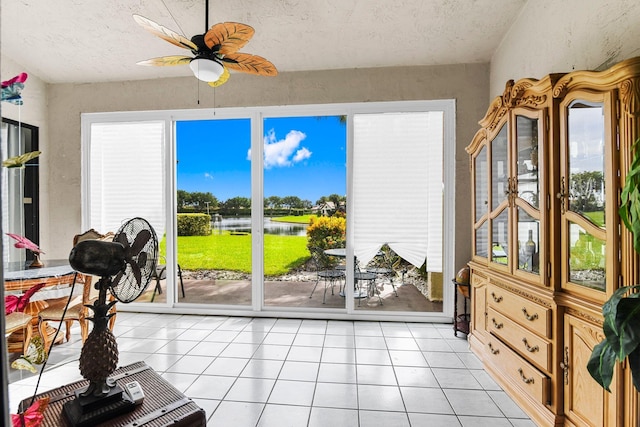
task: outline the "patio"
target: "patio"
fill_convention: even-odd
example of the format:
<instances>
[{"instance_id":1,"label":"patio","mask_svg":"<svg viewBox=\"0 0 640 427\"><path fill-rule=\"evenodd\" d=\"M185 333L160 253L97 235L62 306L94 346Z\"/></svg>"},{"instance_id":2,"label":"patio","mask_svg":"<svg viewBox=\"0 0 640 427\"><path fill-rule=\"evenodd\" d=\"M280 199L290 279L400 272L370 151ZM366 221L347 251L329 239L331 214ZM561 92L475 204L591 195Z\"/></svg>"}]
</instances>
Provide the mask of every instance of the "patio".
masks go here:
<instances>
[{"instance_id":1,"label":"patio","mask_svg":"<svg viewBox=\"0 0 640 427\"><path fill-rule=\"evenodd\" d=\"M280 307L345 308L344 297L340 296L340 285L336 284L333 294L327 289L325 304L323 304L324 281L319 283L312 297L309 297L315 283L315 272L298 272L297 274L279 277L275 280L265 279L265 306ZM249 277L241 276L229 279L227 274L222 278L217 278L217 272L190 272L184 271L183 276L185 296L178 290L178 303L237 305L251 305L251 282ZM413 283L420 278L408 276L403 284L396 279L397 298L392 287L387 280L378 282L377 287L380 293L380 300L377 296L356 300L356 308L372 310L429 312L441 312L443 308L442 301L431 301L423 295ZM137 301L142 302L152 300L156 303L166 303L166 280L160 280L161 292L154 295L155 281Z\"/></svg>"}]
</instances>

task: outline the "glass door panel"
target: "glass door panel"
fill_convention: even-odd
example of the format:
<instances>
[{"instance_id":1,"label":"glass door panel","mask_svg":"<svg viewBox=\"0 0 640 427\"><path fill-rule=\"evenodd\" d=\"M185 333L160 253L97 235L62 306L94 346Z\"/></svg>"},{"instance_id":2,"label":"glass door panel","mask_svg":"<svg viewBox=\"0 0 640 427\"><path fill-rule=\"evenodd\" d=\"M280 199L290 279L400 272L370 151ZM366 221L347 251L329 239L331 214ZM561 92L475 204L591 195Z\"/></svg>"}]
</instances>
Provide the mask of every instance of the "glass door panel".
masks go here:
<instances>
[{"instance_id":1,"label":"glass door panel","mask_svg":"<svg viewBox=\"0 0 640 427\"><path fill-rule=\"evenodd\" d=\"M263 172L264 204L264 306L274 307L344 308L346 227L346 122L343 116L280 117L264 119L264 168ZM326 251L335 250L337 255L328 255Z\"/></svg>"},{"instance_id":2,"label":"glass door panel","mask_svg":"<svg viewBox=\"0 0 640 427\"><path fill-rule=\"evenodd\" d=\"M523 208L517 208L517 220L518 258L518 269L532 273L539 274L540 226L540 221L530 216Z\"/></svg>"},{"instance_id":3,"label":"glass door panel","mask_svg":"<svg viewBox=\"0 0 640 427\"><path fill-rule=\"evenodd\" d=\"M539 172L538 167L539 161L538 138L538 120L529 118L522 116L516 116L516 144L517 162L516 166L517 170L517 197L527 202L533 207L538 208L539 202Z\"/></svg>"},{"instance_id":4,"label":"glass door panel","mask_svg":"<svg viewBox=\"0 0 640 427\"><path fill-rule=\"evenodd\" d=\"M492 192L491 197L492 201L491 206L492 211L498 208L503 202L507 201L508 197L509 187L508 183L509 173L507 126L505 124L496 137L491 141L491 174Z\"/></svg>"},{"instance_id":5,"label":"glass door panel","mask_svg":"<svg viewBox=\"0 0 640 427\"><path fill-rule=\"evenodd\" d=\"M488 208L488 199L487 166L488 168L487 159L487 147L484 146L474 160L475 172L475 215L474 222L478 222L483 216L487 214Z\"/></svg>"},{"instance_id":6,"label":"glass door panel","mask_svg":"<svg viewBox=\"0 0 640 427\"><path fill-rule=\"evenodd\" d=\"M488 258L488 241L489 243L488 234L488 221L485 221L481 226L476 229L475 236L475 241L476 255L481 257Z\"/></svg>"},{"instance_id":7,"label":"glass door panel","mask_svg":"<svg viewBox=\"0 0 640 427\"><path fill-rule=\"evenodd\" d=\"M569 272L567 279L574 284L605 292L606 264L605 238L606 240L605 195L605 137L604 104L599 102L588 102L580 100L571 103L567 109L567 140L565 144L567 168L566 179L567 197L565 219L565 229L568 234L567 248Z\"/></svg>"},{"instance_id":8,"label":"glass door panel","mask_svg":"<svg viewBox=\"0 0 640 427\"><path fill-rule=\"evenodd\" d=\"M569 280L573 283L600 291L605 291L606 279L605 271L606 261L606 242L596 237L588 232L578 224L571 222L569 224L569 233L568 250L570 255L569 264Z\"/></svg>"},{"instance_id":9,"label":"glass door panel","mask_svg":"<svg viewBox=\"0 0 640 427\"><path fill-rule=\"evenodd\" d=\"M508 212L505 208L497 217L492 220L492 261L502 265L508 265L509 256L508 237Z\"/></svg>"},{"instance_id":10,"label":"glass door panel","mask_svg":"<svg viewBox=\"0 0 640 427\"><path fill-rule=\"evenodd\" d=\"M605 228L604 214L605 210L605 186L604 175L605 171L604 134L603 104L589 104L582 102L574 102L569 109L569 126L568 167L570 172L568 185L569 189L569 209L587 219L599 227Z\"/></svg>"},{"instance_id":11,"label":"glass door panel","mask_svg":"<svg viewBox=\"0 0 640 427\"><path fill-rule=\"evenodd\" d=\"M177 264L181 274L181 288L177 290L177 303L238 305L247 306L252 303L251 261L251 163L248 155L251 145L251 119L222 119L218 120L176 121L177 195Z\"/></svg>"}]
</instances>

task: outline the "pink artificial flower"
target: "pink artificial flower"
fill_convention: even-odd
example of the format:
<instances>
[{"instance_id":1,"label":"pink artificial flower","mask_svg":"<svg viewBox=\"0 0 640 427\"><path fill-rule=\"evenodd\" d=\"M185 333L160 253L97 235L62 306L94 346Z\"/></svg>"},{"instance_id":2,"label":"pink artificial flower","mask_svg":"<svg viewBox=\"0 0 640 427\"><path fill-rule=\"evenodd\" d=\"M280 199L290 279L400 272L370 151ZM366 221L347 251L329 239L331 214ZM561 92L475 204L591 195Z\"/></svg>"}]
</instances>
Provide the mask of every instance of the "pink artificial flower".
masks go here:
<instances>
[{"instance_id":1,"label":"pink artificial flower","mask_svg":"<svg viewBox=\"0 0 640 427\"><path fill-rule=\"evenodd\" d=\"M13 245L19 249L23 248L31 251L36 254L43 254L43 253L38 246L27 238L19 235L10 233L5 233L10 237L18 241Z\"/></svg>"}]
</instances>

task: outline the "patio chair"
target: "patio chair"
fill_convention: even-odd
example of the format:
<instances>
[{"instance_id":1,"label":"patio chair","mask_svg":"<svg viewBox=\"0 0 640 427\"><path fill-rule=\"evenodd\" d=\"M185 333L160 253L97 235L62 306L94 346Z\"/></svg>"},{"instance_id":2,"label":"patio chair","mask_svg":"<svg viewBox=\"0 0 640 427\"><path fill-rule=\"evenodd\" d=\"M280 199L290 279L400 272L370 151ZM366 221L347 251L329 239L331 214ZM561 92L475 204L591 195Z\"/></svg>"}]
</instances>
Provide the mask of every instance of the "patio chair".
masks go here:
<instances>
[{"instance_id":1,"label":"patio chair","mask_svg":"<svg viewBox=\"0 0 640 427\"><path fill-rule=\"evenodd\" d=\"M151 302L153 302L156 294L162 294L162 289L159 281L166 279L166 257L162 256L159 256L159 261L162 260L163 262L157 264L155 272L152 276L152 280L155 279L156 283L151 299ZM185 292L181 268L179 264L175 264L177 265L177 274L180 282L182 294L183 298L185 298Z\"/></svg>"},{"instance_id":2,"label":"patio chair","mask_svg":"<svg viewBox=\"0 0 640 427\"><path fill-rule=\"evenodd\" d=\"M91 275L78 273L76 283L82 284L82 293L81 297L77 297L69 303L66 314L64 310L68 297L60 298L53 301L48 301L49 306L42 310L38 314L38 327L47 352L51 344L49 336L46 330L48 321L55 321L59 322L64 321L66 329L65 337L68 343L70 339L70 330L74 321L78 322L80 326L82 341L84 343L88 337L89 329L89 318L91 314L87 305L92 305L94 301L98 298L98 292L93 285L100 279ZM112 241L115 233L109 232L106 234L102 234L93 229L84 232L73 237L73 246L82 241L89 240L95 240ZM109 328L113 330L116 317L116 306L113 305L109 314L113 314L109 321ZM114 297L110 295L108 300L113 301Z\"/></svg>"},{"instance_id":3,"label":"patio chair","mask_svg":"<svg viewBox=\"0 0 640 427\"><path fill-rule=\"evenodd\" d=\"M392 287L396 297L398 297L396 286L394 280L396 274L395 272L393 259L395 254L391 249L385 246L377 254L369 263L366 268L366 271L376 274L379 279L387 278ZM402 271L404 277L404 270L403 272Z\"/></svg>"},{"instance_id":4,"label":"patio chair","mask_svg":"<svg viewBox=\"0 0 640 427\"><path fill-rule=\"evenodd\" d=\"M311 299L320 280L324 281L325 287L323 297L323 305L326 301L326 294L329 287L331 288L332 295L334 295L334 287L336 282L344 280L345 276L345 271L342 269L336 269L331 263L328 256L324 254L323 250L319 248L313 248L310 250L311 254L311 258L316 274L316 282L309 297Z\"/></svg>"}]
</instances>

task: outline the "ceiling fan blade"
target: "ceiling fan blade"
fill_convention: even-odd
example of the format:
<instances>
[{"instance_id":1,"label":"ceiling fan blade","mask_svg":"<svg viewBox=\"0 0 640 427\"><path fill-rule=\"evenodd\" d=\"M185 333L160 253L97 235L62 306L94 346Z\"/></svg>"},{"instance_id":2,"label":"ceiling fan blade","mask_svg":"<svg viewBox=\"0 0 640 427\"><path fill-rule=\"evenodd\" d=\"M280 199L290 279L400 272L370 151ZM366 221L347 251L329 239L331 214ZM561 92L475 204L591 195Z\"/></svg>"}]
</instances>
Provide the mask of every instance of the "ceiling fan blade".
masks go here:
<instances>
[{"instance_id":1,"label":"ceiling fan blade","mask_svg":"<svg viewBox=\"0 0 640 427\"><path fill-rule=\"evenodd\" d=\"M187 56L178 55L174 56L170 56L158 57L142 61L137 62L137 65L152 66L164 66L185 65L189 63L193 58Z\"/></svg>"},{"instance_id":2,"label":"ceiling fan blade","mask_svg":"<svg viewBox=\"0 0 640 427\"><path fill-rule=\"evenodd\" d=\"M213 82L209 82L208 84L213 87L217 87L225 83L226 83L230 76L230 74L227 68L225 67L224 66L224 71L217 81Z\"/></svg>"},{"instance_id":3,"label":"ceiling fan blade","mask_svg":"<svg viewBox=\"0 0 640 427\"><path fill-rule=\"evenodd\" d=\"M170 43L171 43L179 47L196 51L197 47L192 41L177 33L140 15L134 14L133 17L136 22L146 30Z\"/></svg>"},{"instance_id":4,"label":"ceiling fan blade","mask_svg":"<svg viewBox=\"0 0 640 427\"><path fill-rule=\"evenodd\" d=\"M216 24L209 29L204 36L204 40L207 47L215 52L222 54L227 54L236 52L245 45L247 44L256 31L250 26L245 24L233 22L225 22Z\"/></svg>"},{"instance_id":5,"label":"ceiling fan blade","mask_svg":"<svg viewBox=\"0 0 640 427\"><path fill-rule=\"evenodd\" d=\"M233 70L253 74L265 76L275 76L278 74L275 66L271 62L260 56L244 53L235 53L233 54L228 54L221 59L225 66Z\"/></svg>"}]
</instances>

